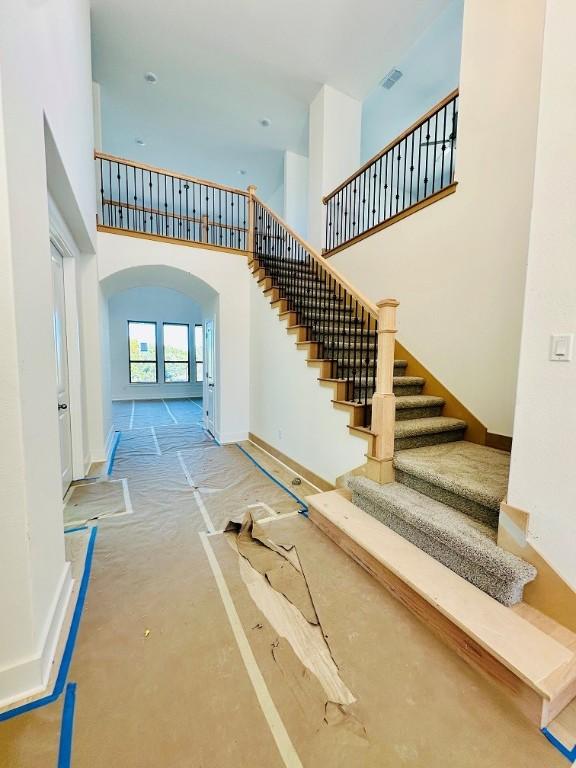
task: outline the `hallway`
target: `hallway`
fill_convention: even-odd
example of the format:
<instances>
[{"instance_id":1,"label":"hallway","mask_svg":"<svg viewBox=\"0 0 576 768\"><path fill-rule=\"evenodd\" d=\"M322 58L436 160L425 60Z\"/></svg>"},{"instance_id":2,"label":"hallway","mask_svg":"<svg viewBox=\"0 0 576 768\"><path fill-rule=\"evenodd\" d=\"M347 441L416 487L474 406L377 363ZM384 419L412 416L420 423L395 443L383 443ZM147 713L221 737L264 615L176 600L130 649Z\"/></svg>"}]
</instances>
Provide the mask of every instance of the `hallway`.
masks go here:
<instances>
[{"instance_id":1,"label":"hallway","mask_svg":"<svg viewBox=\"0 0 576 768\"><path fill-rule=\"evenodd\" d=\"M111 478L127 480L134 514L99 520L89 588L68 680L77 683L70 761L60 745L66 741L64 698L0 723L0 768L35 768L49 766L148 768L274 768L278 766L423 766L549 768L566 765L560 754L493 689L298 512L303 506L300 500L315 490L305 482L292 486L293 473L252 444L220 446L201 428L201 408L195 400L116 402L115 421L122 429ZM279 595L238 553L242 540L233 533L207 535L249 510L277 549L297 558L312 600L338 683L351 697L351 705L334 705L326 696L324 674L301 665L311 647L285 638L272 598ZM90 529L73 532L67 537L88 536ZM306 632L320 632L312 621Z\"/></svg>"}]
</instances>

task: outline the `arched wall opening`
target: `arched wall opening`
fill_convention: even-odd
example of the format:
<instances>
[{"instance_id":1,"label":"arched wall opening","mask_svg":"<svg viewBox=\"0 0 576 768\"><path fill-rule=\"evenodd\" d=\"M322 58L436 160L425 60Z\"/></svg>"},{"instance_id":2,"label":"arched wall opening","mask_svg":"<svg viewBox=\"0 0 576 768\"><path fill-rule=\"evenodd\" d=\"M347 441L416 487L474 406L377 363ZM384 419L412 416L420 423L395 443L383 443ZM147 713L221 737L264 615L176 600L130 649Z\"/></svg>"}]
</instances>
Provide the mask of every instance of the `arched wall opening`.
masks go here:
<instances>
[{"instance_id":1,"label":"arched wall opening","mask_svg":"<svg viewBox=\"0 0 576 768\"><path fill-rule=\"evenodd\" d=\"M113 316L109 310L119 296L136 295L153 289L169 292L198 306L203 325L211 319L214 329L214 413L213 432L218 441L224 443L246 439L249 430L249 275L244 258L235 253L219 252L169 243L104 233L98 233L98 275L99 279L98 314L100 386L100 421L104 456L108 450L114 430L111 408L112 397L118 397L118 387L114 382L110 365ZM206 385L204 381L201 394L205 396Z\"/></svg>"}]
</instances>

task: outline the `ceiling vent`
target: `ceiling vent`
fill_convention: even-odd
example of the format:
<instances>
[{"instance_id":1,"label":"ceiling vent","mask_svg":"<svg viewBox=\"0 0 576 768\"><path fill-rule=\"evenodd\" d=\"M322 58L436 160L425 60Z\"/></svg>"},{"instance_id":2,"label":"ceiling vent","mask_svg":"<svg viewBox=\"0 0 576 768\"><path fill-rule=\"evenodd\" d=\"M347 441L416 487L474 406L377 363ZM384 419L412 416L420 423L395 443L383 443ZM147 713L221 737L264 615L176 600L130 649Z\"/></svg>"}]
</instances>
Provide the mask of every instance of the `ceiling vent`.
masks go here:
<instances>
[{"instance_id":1,"label":"ceiling vent","mask_svg":"<svg viewBox=\"0 0 576 768\"><path fill-rule=\"evenodd\" d=\"M384 89L390 90L398 81L403 75L403 74L400 70L393 68L383 79L380 84Z\"/></svg>"}]
</instances>

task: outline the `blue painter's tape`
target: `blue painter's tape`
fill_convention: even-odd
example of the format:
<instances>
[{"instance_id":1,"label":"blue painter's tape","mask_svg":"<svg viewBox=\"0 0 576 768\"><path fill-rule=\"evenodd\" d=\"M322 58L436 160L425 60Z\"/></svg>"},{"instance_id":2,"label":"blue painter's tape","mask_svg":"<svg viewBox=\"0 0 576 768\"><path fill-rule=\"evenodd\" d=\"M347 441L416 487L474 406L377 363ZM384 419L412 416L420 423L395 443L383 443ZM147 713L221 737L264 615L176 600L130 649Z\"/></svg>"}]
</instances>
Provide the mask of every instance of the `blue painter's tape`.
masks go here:
<instances>
[{"instance_id":1,"label":"blue painter's tape","mask_svg":"<svg viewBox=\"0 0 576 768\"><path fill-rule=\"evenodd\" d=\"M71 762L73 732L76 688L76 683L69 683L67 684L62 716L60 738L57 768L70 768Z\"/></svg>"},{"instance_id":2,"label":"blue painter's tape","mask_svg":"<svg viewBox=\"0 0 576 768\"><path fill-rule=\"evenodd\" d=\"M116 431L108 463L106 470L106 475L109 476L112 474L115 457L117 448L120 441L121 435L121 431Z\"/></svg>"},{"instance_id":3,"label":"blue painter's tape","mask_svg":"<svg viewBox=\"0 0 576 768\"><path fill-rule=\"evenodd\" d=\"M85 565L70 629L53 692L49 695L7 711L0 714L0 722L8 720L26 712L36 709L56 701L62 693L64 689L71 662L82 614L89 582L94 549L98 527L92 527L86 554Z\"/></svg>"},{"instance_id":4,"label":"blue painter's tape","mask_svg":"<svg viewBox=\"0 0 576 768\"><path fill-rule=\"evenodd\" d=\"M572 763L576 760L576 745L570 750L566 747L545 727L540 730L550 743L565 757Z\"/></svg>"},{"instance_id":5,"label":"blue painter's tape","mask_svg":"<svg viewBox=\"0 0 576 768\"><path fill-rule=\"evenodd\" d=\"M250 461L254 464L270 479L300 504L302 508L298 511L308 518L308 508L304 501L295 494L280 481L263 467L241 446L236 443L236 445L246 456Z\"/></svg>"},{"instance_id":6,"label":"blue painter's tape","mask_svg":"<svg viewBox=\"0 0 576 768\"><path fill-rule=\"evenodd\" d=\"M66 534L86 530L88 529L88 526L84 525L80 526L79 526L72 528L67 529L63 532Z\"/></svg>"}]
</instances>

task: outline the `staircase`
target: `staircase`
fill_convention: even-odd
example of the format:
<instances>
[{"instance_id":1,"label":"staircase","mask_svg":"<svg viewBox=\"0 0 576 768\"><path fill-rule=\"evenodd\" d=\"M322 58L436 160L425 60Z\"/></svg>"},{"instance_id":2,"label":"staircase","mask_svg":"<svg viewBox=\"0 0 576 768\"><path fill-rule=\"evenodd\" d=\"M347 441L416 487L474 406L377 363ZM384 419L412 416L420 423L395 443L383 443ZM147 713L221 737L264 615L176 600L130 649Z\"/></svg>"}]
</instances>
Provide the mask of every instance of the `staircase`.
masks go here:
<instances>
[{"instance_id":1,"label":"staircase","mask_svg":"<svg viewBox=\"0 0 576 768\"><path fill-rule=\"evenodd\" d=\"M426 378L408 375L408 361L395 358L392 382L395 401L394 452L395 483L382 484L362 475L351 475L347 480L353 503L504 605L514 605L522 600L523 587L537 576L534 567L496 545L499 507L506 494L510 456L504 452L466 441L467 421L444 415L445 399L425 392ZM273 214L258 204L252 269L272 304L279 306L281 318L288 320L288 330L298 334L298 344L309 347L308 363L321 367L320 381L334 385L336 392L335 405L350 409L352 417L351 429L367 438L369 455L375 435L371 427L372 399L376 386L378 324L342 283L321 267L300 242L286 240Z\"/></svg>"},{"instance_id":2,"label":"staircase","mask_svg":"<svg viewBox=\"0 0 576 768\"><path fill-rule=\"evenodd\" d=\"M499 509L507 489L510 455L482 444L485 429L439 384L430 385L426 376L410 374L415 363L394 354L394 301L382 302L379 307L393 308L391 316L381 313L259 201L253 199L250 270L300 348L307 350L307 365L317 367L320 385L333 388L333 406L350 412L349 430L367 440L368 464L346 477L347 488L317 494L308 498L310 519L472 666L494 681L522 712L539 727L546 726L576 696L576 636L522 601L524 586L536 577L536 568L497 545ZM379 462L389 449L395 482L375 482L367 469L373 456ZM393 419L388 419L385 403L394 403ZM381 367L385 355L389 366L384 376Z\"/></svg>"}]
</instances>

